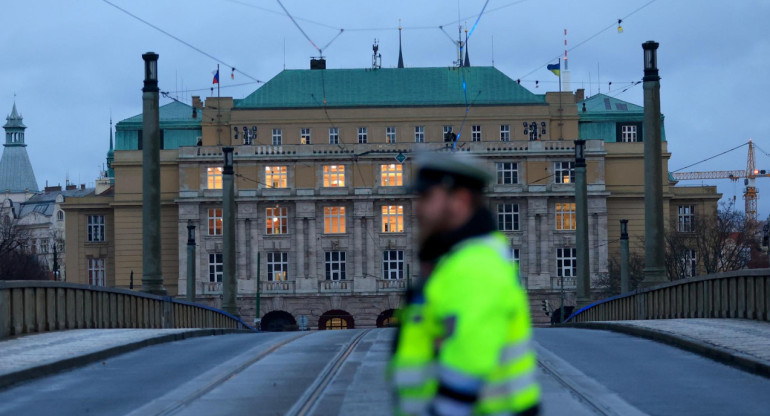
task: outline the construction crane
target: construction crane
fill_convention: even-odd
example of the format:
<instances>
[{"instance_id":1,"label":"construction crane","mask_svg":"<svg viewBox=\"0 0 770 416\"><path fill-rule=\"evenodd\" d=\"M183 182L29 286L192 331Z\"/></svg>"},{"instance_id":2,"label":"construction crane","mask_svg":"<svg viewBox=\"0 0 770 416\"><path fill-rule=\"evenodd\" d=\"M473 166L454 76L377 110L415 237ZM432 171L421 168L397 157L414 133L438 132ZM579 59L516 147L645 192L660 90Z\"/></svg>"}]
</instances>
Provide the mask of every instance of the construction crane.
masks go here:
<instances>
[{"instance_id":1,"label":"construction crane","mask_svg":"<svg viewBox=\"0 0 770 416\"><path fill-rule=\"evenodd\" d=\"M678 181L683 180L730 179L734 181L744 178L744 187L745 213L748 220L757 221L757 210L758 192L756 186L756 178L761 177L770 177L766 170L757 170L755 164L755 156L754 147L751 139L749 139L748 148L747 166L745 170L719 171L689 172L682 172L672 173L673 178Z\"/></svg>"}]
</instances>

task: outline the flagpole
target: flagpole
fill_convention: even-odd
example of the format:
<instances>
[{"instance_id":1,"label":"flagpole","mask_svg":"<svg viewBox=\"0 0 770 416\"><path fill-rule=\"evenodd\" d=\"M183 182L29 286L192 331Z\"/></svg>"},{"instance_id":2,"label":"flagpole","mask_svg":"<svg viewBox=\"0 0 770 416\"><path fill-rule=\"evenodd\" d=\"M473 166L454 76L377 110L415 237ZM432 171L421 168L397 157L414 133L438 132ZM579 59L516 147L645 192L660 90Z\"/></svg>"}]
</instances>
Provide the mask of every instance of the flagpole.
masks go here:
<instances>
[{"instance_id":1,"label":"flagpole","mask_svg":"<svg viewBox=\"0 0 770 416\"><path fill-rule=\"evenodd\" d=\"M221 82L222 81L218 80L217 85L217 91L218 93L217 98L220 98L220 86ZM217 75L219 75L220 66L221 65L217 64Z\"/></svg>"}]
</instances>

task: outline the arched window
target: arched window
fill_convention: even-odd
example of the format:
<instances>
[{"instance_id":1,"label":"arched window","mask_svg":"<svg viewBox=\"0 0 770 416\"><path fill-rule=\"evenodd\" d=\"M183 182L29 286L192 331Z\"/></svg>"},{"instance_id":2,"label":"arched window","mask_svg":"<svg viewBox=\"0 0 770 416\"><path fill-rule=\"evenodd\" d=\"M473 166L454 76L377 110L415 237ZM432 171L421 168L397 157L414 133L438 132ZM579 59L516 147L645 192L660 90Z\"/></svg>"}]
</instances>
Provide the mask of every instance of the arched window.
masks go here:
<instances>
[{"instance_id":1,"label":"arched window","mask_svg":"<svg viewBox=\"0 0 770 416\"><path fill-rule=\"evenodd\" d=\"M348 312L341 310L331 310L324 313L319 319L319 324L318 326L320 330L354 329L354 319Z\"/></svg>"},{"instance_id":2,"label":"arched window","mask_svg":"<svg viewBox=\"0 0 770 416\"><path fill-rule=\"evenodd\" d=\"M63 221L64 219L64 212L61 210L60 209L57 213L57 220L59 221Z\"/></svg>"}]
</instances>

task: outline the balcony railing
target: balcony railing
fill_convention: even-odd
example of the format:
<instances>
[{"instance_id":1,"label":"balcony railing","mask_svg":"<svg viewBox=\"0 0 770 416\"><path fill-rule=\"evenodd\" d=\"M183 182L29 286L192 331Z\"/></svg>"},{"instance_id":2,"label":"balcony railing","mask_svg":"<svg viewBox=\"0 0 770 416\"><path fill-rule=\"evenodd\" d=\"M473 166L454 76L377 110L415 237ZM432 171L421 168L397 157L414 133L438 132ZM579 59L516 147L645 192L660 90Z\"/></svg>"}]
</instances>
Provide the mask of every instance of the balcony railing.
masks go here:
<instances>
[{"instance_id":1,"label":"balcony railing","mask_svg":"<svg viewBox=\"0 0 770 416\"><path fill-rule=\"evenodd\" d=\"M554 277L550 280L552 280L552 289L557 290L562 290L562 283L565 290L572 290L576 289L576 277Z\"/></svg>"},{"instance_id":2,"label":"balcony railing","mask_svg":"<svg viewBox=\"0 0 770 416\"><path fill-rule=\"evenodd\" d=\"M222 294L222 282L199 282L199 287L198 294L205 295L218 295Z\"/></svg>"},{"instance_id":3,"label":"balcony railing","mask_svg":"<svg viewBox=\"0 0 770 416\"><path fill-rule=\"evenodd\" d=\"M407 287L407 283L405 279L377 279L377 292L397 292L406 291Z\"/></svg>"},{"instance_id":4,"label":"balcony railing","mask_svg":"<svg viewBox=\"0 0 770 416\"><path fill-rule=\"evenodd\" d=\"M261 286L261 294L295 294L295 281L266 281L264 282L260 282Z\"/></svg>"},{"instance_id":5,"label":"balcony railing","mask_svg":"<svg viewBox=\"0 0 770 416\"><path fill-rule=\"evenodd\" d=\"M326 280L322 281L319 281L319 293L353 293L353 281L343 280L339 280L335 281L331 280Z\"/></svg>"}]
</instances>

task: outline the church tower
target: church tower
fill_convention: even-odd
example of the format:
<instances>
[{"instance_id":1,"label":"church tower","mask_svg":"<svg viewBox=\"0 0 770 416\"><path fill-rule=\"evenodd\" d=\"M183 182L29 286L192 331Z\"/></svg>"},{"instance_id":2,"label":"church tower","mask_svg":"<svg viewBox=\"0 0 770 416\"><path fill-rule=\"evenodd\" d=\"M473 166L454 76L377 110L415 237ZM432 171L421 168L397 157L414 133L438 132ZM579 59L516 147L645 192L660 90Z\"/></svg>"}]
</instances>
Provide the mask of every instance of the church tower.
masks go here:
<instances>
[{"instance_id":1,"label":"church tower","mask_svg":"<svg viewBox=\"0 0 770 416\"><path fill-rule=\"evenodd\" d=\"M31 163L26 150L25 135L26 126L22 122L23 117L18 113L15 102L14 103L11 114L6 118L7 122L3 127L6 134L2 156L0 159L0 193L34 193L39 191L38 186Z\"/></svg>"}]
</instances>

